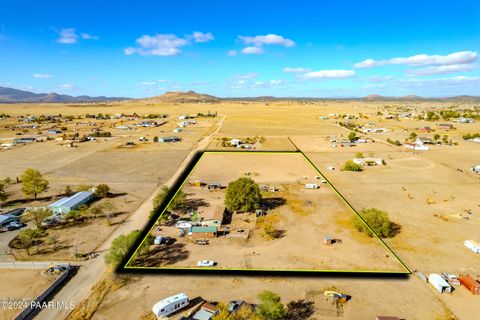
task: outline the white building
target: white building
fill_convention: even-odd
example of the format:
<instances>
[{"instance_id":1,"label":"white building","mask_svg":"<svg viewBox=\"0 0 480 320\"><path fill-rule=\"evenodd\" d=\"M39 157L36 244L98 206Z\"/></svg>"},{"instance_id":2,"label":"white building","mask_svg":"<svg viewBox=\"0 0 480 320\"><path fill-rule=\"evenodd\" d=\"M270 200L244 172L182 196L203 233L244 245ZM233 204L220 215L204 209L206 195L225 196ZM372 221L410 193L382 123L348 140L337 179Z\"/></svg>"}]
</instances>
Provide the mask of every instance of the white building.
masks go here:
<instances>
[{"instance_id":1,"label":"white building","mask_svg":"<svg viewBox=\"0 0 480 320\"><path fill-rule=\"evenodd\" d=\"M366 166L383 165L385 164L384 160L381 158L374 158L368 157L366 158L354 158L352 161L357 164L362 166Z\"/></svg>"}]
</instances>

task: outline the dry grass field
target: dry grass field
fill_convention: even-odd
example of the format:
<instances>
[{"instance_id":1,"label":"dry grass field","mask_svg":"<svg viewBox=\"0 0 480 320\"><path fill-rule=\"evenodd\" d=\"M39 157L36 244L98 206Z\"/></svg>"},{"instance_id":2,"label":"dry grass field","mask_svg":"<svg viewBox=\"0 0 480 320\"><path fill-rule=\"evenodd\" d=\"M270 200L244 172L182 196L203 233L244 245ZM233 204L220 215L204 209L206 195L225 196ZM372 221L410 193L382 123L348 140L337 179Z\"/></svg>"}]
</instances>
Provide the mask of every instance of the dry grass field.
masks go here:
<instances>
[{"instance_id":1,"label":"dry grass field","mask_svg":"<svg viewBox=\"0 0 480 320\"><path fill-rule=\"evenodd\" d=\"M444 272L475 275L480 273L478 256L463 246L463 241L469 239L477 240L480 223L480 179L468 169L480 163L480 144L462 140L463 133L480 133L480 122L461 124L443 120L436 121L416 120L412 118L386 119L383 115L408 111L417 114L430 110L442 110L453 105L447 101L360 101L330 100L309 102L291 101L247 102L227 101L213 104L134 101L87 105L39 104L0 105L0 113L8 113L12 118L0 121L0 141L7 142L16 137L14 131L1 129L16 122L19 115L63 114L79 116L87 113L132 114L146 115L155 113L168 114L165 125L153 128L138 128L128 131L114 129L120 120L103 120L102 129L112 131L113 137L79 144L77 148L67 148L55 140L0 150L0 177L17 177L26 167L34 167L46 175L52 184L48 195L57 195L67 185L108 183L116 193L127 193L129 200L115 199L117 206L130 212L147 198L154 188L168 180L191 149L203 136L212 135L208 150L228 149L218 143L223 138L265 137L264 143L258 145L258 150L302 150L357 210L374 207L386 211L394 222L401 225L401 232L393 238L385 240L394 252L413 270L419 270L426 274ZM460 319L473 319L480 302L463 287L457 286L452 294L440 294L414 276L404 279L266 277L139 275L126 286L108 294L93 319L106 319L116 317L137 318L149 311L155 302L169 295L185 291L192 297L199 296L215 301L238 299L257 302L256 294L266 289L278 292L284 302L305 298L310 293L334 285L353 297L345 306L343 319L372 319L376 315L395 315L407 319L452 319L451 314ZM345 140L351 131L338 124L344 121L339 115L357 115L359 119L349 120L356 124L387 128L387 133L358 134L375 140L351 147L331 147L331 138ZM183 142L172 144L155 144L151 142L154 136L172 136L179 114L193 114L216 110L220 117L202 119L179 135ZM454 145L432 145L431 150L416 152L386 143L387 139L403 141L413 132L431 138L436 134L447 135ZM357 152L383 158L386 166L366 167L363 172L343 172L339 169L346 161L355 157ZM204 169L211 176L199 178L225 182L242 174L245 170L223 160L222 164ZM293 185L298 180L286 174L292 170L301 170L287 162L268 161L269 165L256 172L272 172L269 177L276 183L286 178ZM288 230L286 236L265 245L265 252L279 254L287 244L275 245L289 238ZM345 239L353 239L343 224L333 228ZM455 130L439 130L438 123L453 123ZM18 186L12 186L12 197L22 197ZM429 125L435 132L423 133L416 129ZM469 109L473 104L456 102L457 108ZM311 198L299 188L294 197ZM276 209L280 216L290 209L287 205ZM371 255L368 260L349 258L357 263L376 260ZM316 319L335 318L324 314L316 314ZM225 168L232 169L232 177L224 176ZM125 147L126 141L136 141L133 147ZM363 257L366 253L361 251L351 253ZM90 128L80 127L80 133L87 132ZM214 124L220 124L219 131L213 131ZM151 141L137 141L143 135ZM72 124L67 124L68 132L73 132ZM288 244L287 249L295 250L294 244ZM327 170L329 166L335 167L334 171ZM311 197L312 204L319 199ZM137 121L125 121L131 125ZM190 188L187 193L197 192ZM192 256L192 261L201 258Z\"/></svg>"},{"instance_id":2,"label":"dry grass field","mask_svg":"<svg viewBox=\"0 0 480 320\"><path fill-rule=\"evenodd\" d=\"M207 183L217 182L226 187L230 182L246 175L262 186L276 187L277 192L264 192L264 202L273 204L264 217L258 217L250 213L233 213L231 221L221 227L230 229L229 234L235 234L238 229L249 236L245 238L222 236L209 240L209 245L203 246L196 245L191 237L187 236L183 238L179 236L179 229L175 228L174 221L159 224L152 232L151 236L163 235L173 237L176 242L169 246L152 245L151 253L146 257L146 265L135 261L135 267L179 267L194 268L198 260L212 260L219 264L214 268L223 269L302 270L387 271L405 272L404 268L388 250L382 246L379 240L360 233L352 227L352 220L354 213L340 199L327 184L321 185L320 189L312 190L305 189L305 183L321 183L317 172L300 153L205 153L197 164L184 185L183 190L187 195L187 199L205 220L223 215L226 189L210 191L205 187L194 186L194 181L198 180ZM278 238L268 239L264 233L264 228L269 225L282 234ZM327 234L337 242L329 246L323 244L323 238ZM180 216L177 220L189 218L187 214Z\"/></svg>"}]
</instances>

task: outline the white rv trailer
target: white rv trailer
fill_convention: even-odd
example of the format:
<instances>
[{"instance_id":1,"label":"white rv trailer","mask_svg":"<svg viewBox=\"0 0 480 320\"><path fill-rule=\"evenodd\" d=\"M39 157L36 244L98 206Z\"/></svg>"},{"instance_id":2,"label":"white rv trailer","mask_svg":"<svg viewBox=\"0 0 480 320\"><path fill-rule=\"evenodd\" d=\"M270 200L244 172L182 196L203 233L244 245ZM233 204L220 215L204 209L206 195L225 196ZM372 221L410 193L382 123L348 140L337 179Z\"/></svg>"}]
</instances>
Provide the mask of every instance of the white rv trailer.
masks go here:
<instances>
[{"instance_id":1,"label":"white rv trailer","mask_svg":"<svg viewBox=\"0 0 480 320\"><path fill-rule=\"evenodd\" d=\"M185 308L189 303L189 297L185 293L181 293L176 295L168 297L158 302L153 306L152 310L155 315L159 318L168 316L171 314L176 312L181 309Z\"/></svg>"}]
</instances>

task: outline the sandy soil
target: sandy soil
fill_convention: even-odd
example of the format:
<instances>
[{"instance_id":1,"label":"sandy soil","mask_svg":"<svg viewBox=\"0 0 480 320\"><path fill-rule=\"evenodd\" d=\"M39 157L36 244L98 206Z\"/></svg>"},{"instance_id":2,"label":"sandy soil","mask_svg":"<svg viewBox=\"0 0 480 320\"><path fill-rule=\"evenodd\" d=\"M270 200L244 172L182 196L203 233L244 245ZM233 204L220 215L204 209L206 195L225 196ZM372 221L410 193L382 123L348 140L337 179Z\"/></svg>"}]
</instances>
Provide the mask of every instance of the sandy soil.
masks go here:
<instances>
[{"instance_id":1,"label":"sandy soil","mask_svg":"<svg viewBox=\"0 0 480 320\"><path fill-rule=\"evenodd\" d=\"M0 287L0 319L13 319L23 308L20 309L8 302L18 302L25 301L29 302L34 299L46 289L55 279L54 277L44 275L42 270L12 270L2 269L0 273L0 281L2 284Z\"/></svg>"},{"instance_id":2,"label":"sandy soil","mask_svg":"<svg viewBox=\"0 0 480 320\"><path fill-rule=\"evenodd\" d=\"M227 190L207 191L206 188L192 186L194 181L218 182L225 186L230 182L247 174L261 185L275 186L280 191L264 193L265 201L286 202L268 211L266 218L256 218L254 214L234 214L233 221L226 226L233 230L244 229L250 233L248 239L229 238L224 235L211 240L208 246L195 245L190 237L181 238L178 230L171 223L161 224L161 230L153 229L152 236L161 235L174 237L176 241L172 246L152 246L152 252L147 258L146 267L195 267L198 260L212 260L218 263L216 268L294 270L302 270L405 271L402 265L383 246L378 239L360 233L352 227L351 220L354 214L326 183L318 190L308 190L304 188L305 183L321 182L315 178L319 174L304 158L301 154L217 153L206 153L200 160L187 180L184 191L192 203L199 203L198 212L213 211L224 212L223 200ZM263 226L268 222L283 234L278 239L268 240L263 237ZM326 234L340 242L330 246L325 246L322 239Z\"/></svg>"}]
</instances>

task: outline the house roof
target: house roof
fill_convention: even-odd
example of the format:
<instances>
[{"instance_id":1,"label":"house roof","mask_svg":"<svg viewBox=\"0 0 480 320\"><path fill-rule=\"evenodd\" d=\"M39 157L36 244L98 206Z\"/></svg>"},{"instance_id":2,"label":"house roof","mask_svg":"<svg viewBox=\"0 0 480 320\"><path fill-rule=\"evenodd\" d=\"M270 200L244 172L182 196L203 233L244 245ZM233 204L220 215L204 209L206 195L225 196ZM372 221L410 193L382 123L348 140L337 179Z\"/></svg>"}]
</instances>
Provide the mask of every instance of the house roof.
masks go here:
<instances>
[{"instance_id":1,"label":"house roof","mask_svg":"<svg viewBox=\"0 0 480 320\"><path fill-rule=\"evenodd\" d=\"M87 191L83 191L77 193L70 197L63 198L49 205L48 207L60 207L58 206L72 207L81 202L85 200L93 195L92 192Z\"/></svg>"},{"instance_id":2,"label":"house roof","mask_svg":"<svg viewBox=\"0 0 480 320\"><path fill-rule=\"evenodd\" d=\"M194 226L191 228L191 232L194 233L216 233L217 231L217 227L211 226Z\"/></svg>"}]
</instances>

